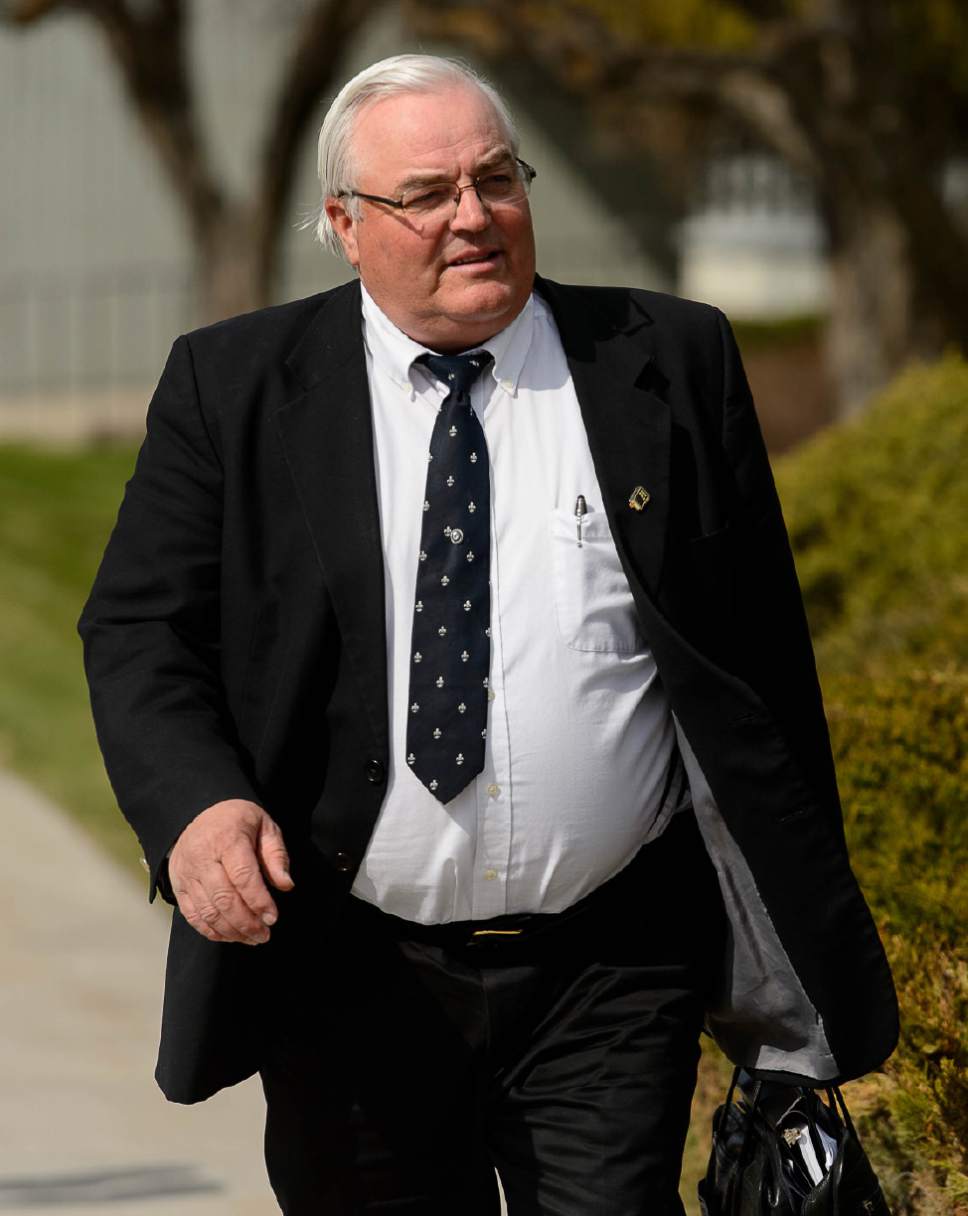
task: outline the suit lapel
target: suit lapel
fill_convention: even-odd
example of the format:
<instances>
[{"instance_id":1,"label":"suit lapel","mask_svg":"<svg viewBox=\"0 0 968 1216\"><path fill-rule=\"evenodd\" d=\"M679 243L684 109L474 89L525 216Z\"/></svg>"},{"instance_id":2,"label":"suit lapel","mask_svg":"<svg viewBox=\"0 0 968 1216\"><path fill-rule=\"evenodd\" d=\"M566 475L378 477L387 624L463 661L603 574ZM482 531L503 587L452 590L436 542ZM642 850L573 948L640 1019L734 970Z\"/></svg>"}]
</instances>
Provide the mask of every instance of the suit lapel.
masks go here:
<instances>
[{"instance_id":1,"label":"suit lapel","mask_svg":"<svg viewBox=\"0 0 968 1216\"><path fill-rule=\"evenodd\" d=\"M669 405L647 386L652 363L651 319L628 300L628 293L603 289L597 292L601 308L589 303L590 292L538 280L536 286L552 308L570 369L612 532L624 563L632 569L654 599L661 573L669 506L671 421ZM649 500L639 511L628 502L639 486L647 492Z\"/></svg>"},{"instance_id":2,"label":"suit lapel","mask_svg":"<svg viewBox=\"0 0 968 1216\"><path fill-rule=\"evenodd\" d=\"M387 680L384 575L369 390L362 337L359 284L353 283L329 296L287 362L305 390L276 412L274 420L340 627L341 638L356 673L375 741L382 750L388 750Z\"/></svg>"}]
</instances>

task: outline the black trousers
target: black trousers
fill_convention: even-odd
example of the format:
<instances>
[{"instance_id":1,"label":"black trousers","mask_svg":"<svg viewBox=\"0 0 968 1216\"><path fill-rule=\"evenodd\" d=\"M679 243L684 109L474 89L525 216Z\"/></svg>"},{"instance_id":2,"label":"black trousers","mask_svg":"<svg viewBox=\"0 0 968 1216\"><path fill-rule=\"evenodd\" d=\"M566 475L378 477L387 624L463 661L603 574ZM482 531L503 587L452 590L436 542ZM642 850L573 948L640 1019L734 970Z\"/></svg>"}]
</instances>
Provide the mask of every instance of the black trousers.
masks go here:
<instances>
[{"instance_id":1,"label":"black trousers","mask_svg":"<svg viewBox=\"0 0 968 1216\"><path fill-rule=\"evenodd\" d=\"M494 1216L500 1211L494 1172L499 1172L511 1216L653 1216L682 1212L677 1185L696 1074L703 1009L721 948L724 918L717 885L691 812L684 812L618 876L565 913L423 929L351 900L315 920L310 900L289 908L288 966L279 975L281 1012L261 1072L267 1102L266 1159L271 1183L285 1216L375 1216L378 1212L422 1216ZM478 927L520 929L520 934L473 936Z\"/></svg>"}]
</instances>

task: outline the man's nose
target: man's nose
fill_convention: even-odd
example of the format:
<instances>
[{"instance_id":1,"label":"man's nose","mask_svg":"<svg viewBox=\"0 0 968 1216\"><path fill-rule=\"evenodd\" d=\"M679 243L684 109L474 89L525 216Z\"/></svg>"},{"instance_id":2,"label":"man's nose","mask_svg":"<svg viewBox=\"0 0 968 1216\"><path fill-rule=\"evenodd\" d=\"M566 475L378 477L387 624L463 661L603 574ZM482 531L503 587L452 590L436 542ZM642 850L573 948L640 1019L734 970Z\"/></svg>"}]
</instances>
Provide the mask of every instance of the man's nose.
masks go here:
<instances>
[{"instance_id":1,"label":"man's nose","mask_svg":"<svg viewBox=\"0 0 968 1216\"><path fill-rule=\"evenodd\" d=\"M490 214L478 195L475 184L471 183L464 186L457 186L457 200L453 217L450 225L452 229L481 231L490 224Z\"/></svg>"}]
</instances>

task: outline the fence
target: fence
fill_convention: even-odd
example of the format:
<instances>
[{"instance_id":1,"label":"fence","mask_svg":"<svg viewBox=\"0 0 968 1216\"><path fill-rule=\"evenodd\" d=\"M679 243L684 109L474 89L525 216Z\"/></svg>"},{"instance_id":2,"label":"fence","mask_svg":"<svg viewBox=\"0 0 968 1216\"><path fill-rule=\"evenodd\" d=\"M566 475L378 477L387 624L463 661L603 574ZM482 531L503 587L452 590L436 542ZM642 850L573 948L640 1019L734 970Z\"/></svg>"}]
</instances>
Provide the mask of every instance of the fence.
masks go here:
<instances>
[{"instance_id":1,"label":"fence","mask_svg":"<svg viewBox=\"0 0 968 1216\"><path fill-rule=\"evenodd\" d=\"M173 336L184 327L191 310L191 286L188 274L175 268L150 266L121 272L82 272L0 278L0 396L8 397L82 393L92 390L156 380Z\"/></svg>"}]
</instances>

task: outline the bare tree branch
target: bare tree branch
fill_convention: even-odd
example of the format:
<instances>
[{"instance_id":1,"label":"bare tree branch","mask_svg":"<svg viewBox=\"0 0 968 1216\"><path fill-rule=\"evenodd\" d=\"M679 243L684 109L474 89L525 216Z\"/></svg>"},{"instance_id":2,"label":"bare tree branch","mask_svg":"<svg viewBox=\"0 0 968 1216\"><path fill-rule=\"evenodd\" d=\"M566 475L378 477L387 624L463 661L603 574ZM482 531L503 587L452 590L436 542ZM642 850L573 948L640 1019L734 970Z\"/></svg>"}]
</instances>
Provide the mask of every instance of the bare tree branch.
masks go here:
<instances>
[{"instance_id":1,"label":"bare tree branch","mask_svg":"<svg viewBox=\"0 0 968 1216\"><path fill-rule=\"evenodd\" d=\"M163 0L136 13L122 0L70 0L75 8L87 11L99 25L122 76L126 91L175 193L183 205L193 231L202 240L225 205L224 194L213 177L201 132L187 61L184 0Z\"/></svg>"},{"instance_id":2,"label":"bare tree branch","mask_svg":"<svg viewBox=\"0 0 968 1216\"><path fill-rule=\"evenodd\" d=\"M641 107L678 105L709 115L729 115L802 170L815 177L820 173L816 155L797 122L783 88L775 82L794 57L812 55L817 34L780 19L765 31L756 47L743 51L622 45L585 5L560 5L561 18L551 27L525 7L499 0L485 0L472 6L465 3L452 7L448 0L421 0L413 7L420 32L438 31L473 43L478 52L496 60L513 49L513 53L527 58L557 79L563 87L585 98L591 107L608 112L610 120L620 122L623 109L631 126L638 125ZM486 11L503 34L499 47L485 24L471 21L471 7Z\"/></svg>"},{"instance_id":3,"label":"bare tree branch","mask_svg":"<svg viewBox=\"0 0 968 1216\"><path fill-rule=\"evenodd\" d=\"M283 217L290 197L299 147L318 101L333 84L333 75L355 33L386 0L316 0L306 8L277 98L266 127L260 159L247 198L233 198L216 177L201 128L186 45L188 0L155 0L149 4L123 0L0 0L0 14L23 25L32 24L58 7L85 15L96 24L120 73L127 97L190 224L201 291L201 317L210 319L265 302L276 260Z\"/></svg>"},{"instance_id":4,"label":"bare tree branch","mask_svg":"<svg viewBox=\"0 0 968 1216\"><path fill-rule=\"evenodd\" d=\"M385 0L356 0L352 5L340 0L318 0L309 10L296 36L292 53L264 138L256 193L257 219L262 257L266 274L273 259L274 243L290 197L296 170L296 157L304 135L320 100L332 86L334 74L351 39Z\"/></svg>"},{"instance_id":5,"label":"bare tree branch","mask_svg":"<svg viewBox=\"0 0 968 1216\"><path fill-rule=\"evenodd\" d=\"M13 25L27 26L45 17L58 8L64 7L67 0L3 0L0 17L4 22Z\"/></svg>"},{"instance_id":6,"label":"bare tree branch","mask_svg":"<svg viewBox=\"0 0 968 1216\"><path fill-rule=\"evenodd\" d=\"M730 7L741 12L752 20L758 23L774 20L783 20L789 15L789 5L782 0L730 0Z\"/></svg>"}]
</instances>

